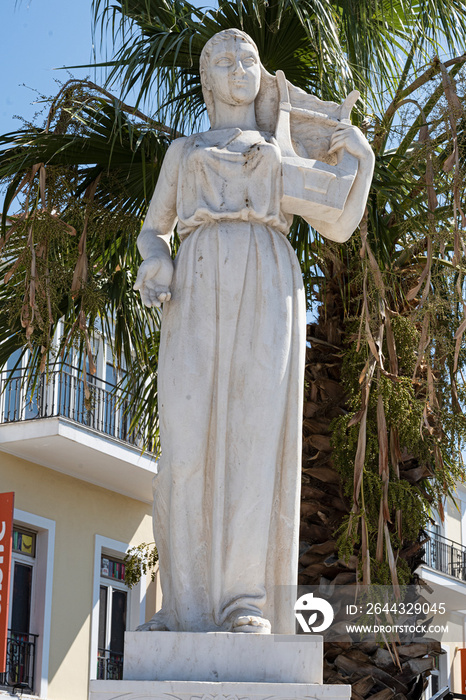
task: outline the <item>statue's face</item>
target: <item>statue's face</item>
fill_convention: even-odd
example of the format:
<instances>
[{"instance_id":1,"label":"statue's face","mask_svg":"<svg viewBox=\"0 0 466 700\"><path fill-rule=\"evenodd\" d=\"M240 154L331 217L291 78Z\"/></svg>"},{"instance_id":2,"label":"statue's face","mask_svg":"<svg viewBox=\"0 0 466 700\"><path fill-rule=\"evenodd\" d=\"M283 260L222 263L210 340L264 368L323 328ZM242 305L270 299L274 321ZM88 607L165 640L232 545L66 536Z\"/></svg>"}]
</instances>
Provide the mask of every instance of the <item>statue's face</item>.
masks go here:
<instances>
[{"instance_id":1,"label":"statue's face","mask_svg":"<svg viewBox=\"0 0 466 700\"><path fill-rule=\"evenodd\" d=\"M257 53L253 46L239 37L229 37L214 45L210 57L206 79L207 87L212 91L214 99L232 105L249 104L254 101L258 93L260 85L260 61Z\"/></svg>"}]
</instances>

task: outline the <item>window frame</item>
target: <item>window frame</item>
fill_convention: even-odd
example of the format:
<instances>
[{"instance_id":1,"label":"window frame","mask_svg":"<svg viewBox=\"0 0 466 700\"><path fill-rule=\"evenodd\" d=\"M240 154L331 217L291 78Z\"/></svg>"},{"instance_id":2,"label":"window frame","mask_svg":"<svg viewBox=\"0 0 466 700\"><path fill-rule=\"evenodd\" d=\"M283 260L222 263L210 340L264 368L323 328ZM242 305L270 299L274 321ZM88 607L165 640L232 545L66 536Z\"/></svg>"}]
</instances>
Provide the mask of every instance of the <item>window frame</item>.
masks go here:
<instances>
[{"instance_id":1,"label":"window frame","mask_svg":"<svg viewBox=\"0 0 466 700\"><path fill-rule=\"evenodd\" d=\"M35 531L36 535L36 549L34 558L17 552L12 552L11 582L14 575L14 561L33 566L33 574L31 594L30 634L38 634L36 646L35 673L35 682L34 693L43 698L47 697L48 691L48 682L52 609L53 576L55 540L55 521L32 513L14 508L14 527ZM9 622L11 622L13 586L11 584L10 591Z\"/></svg>"},{"instance_id":2,"label":"window frame","mask_svg":"<svg viewBox=\"0 0 466 700\"><path fill-rule=\"evenodd\" d=\"M35 627L37 615L36 611L37 605L36 596L37 558L37 554L33 557L18 552L12 551L11 562L10 585L10 595L8 615L8 628L15 632L19 632L13 628L12 620L13 608L14 582L16 563L30 567L32 569L31 580L30 605L29 618L29 629L26 634L38 634ZM37 548L37 536L36 538L36 550Z\"/></svg>"},{"instance_id":3,"label":"window frame","mask_svg":"<svg viewBox=\"0 0 466 700\"><path fill-rule=\"evenodd\" d=\"M124 592L127 594L126 603L126 621L128 627L128 615L130 607L131 594L131 590L123 581L104 576L101 573L100 582L100 588L106 587L107 591L106 613L105 636L105 650L115 651L110 649L110 643L112 628L113 595L113 591L116 590ZM123 557L116 557L108 553L107 550L103 550L101 558L106 555L122 562Z\"/></svg>"},{"instance_id":4,"label":"window frame","mask_svg":"<svg viewBox=\"0 0 466 700\"><path fill-rule=\"evenodd\" d=\"M101 558L103 554L121 560L127 552L130 545L126 543L95 534L93 598L91 621L91 638L89 660L89 680L97 680L98 641L99 623L100 587L102 582L106 581L109 588L113 587L127 591L127 610L126 631L133 631L139 625L145 622L146 587L146 575L142 574L140 582L129 590L122 582L101 576Z\"/></svg>"}]
</instances>

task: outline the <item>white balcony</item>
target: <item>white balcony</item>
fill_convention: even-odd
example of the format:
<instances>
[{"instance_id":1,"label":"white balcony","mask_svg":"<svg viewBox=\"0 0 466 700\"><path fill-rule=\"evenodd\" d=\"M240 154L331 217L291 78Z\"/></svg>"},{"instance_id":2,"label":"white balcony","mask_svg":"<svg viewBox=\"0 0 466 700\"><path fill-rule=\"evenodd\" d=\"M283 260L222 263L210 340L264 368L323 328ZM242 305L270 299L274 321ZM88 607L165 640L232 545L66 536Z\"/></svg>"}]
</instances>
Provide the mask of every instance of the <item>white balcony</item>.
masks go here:
<instances>
[{"instance_id":1,"label":"white balcony","mask_svg":"<svg viewBox=\"0 0 466 700\"><path fill-rule=\"evenodd\" d=\"M90 379L90 403L86 406L83 382L74 372L63 369L40 379L34 394L26 390L23 372L18 369L6 384L7 372L0 375L0 450L102 487L148 503L152 502L152 479L156 471L157 464L153 455L147 452L141 455L141 440L129 433L130 419L115 389L98 378Z\"/></svg>"},{"instance_id":2,"label":"white balcony","mask_svg":"<svg viewBox=\"0 0 466 700\"><path fill-rule=\"evenodd\" d=\"M417 572L421 579L430 587L429 602L436 603L443 603L447 605L448 610L462 613L466 612L466 547L437 533L429 533L429 539L425 544L424 562Z\"/></svg>"}]
</instances>

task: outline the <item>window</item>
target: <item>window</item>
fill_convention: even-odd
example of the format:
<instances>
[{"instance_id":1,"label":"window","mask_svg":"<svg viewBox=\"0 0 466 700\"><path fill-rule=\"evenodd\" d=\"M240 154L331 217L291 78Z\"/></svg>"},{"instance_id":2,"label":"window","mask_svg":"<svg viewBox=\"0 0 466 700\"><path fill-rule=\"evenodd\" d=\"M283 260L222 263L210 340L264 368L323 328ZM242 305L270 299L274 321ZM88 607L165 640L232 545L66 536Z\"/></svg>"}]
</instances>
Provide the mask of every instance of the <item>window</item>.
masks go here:
<instances>
[{"instance_id":1,"label":"window","mask_svg":"<svg viewBox=\"0 0 466 700\"><path fill-rule=\"evenodd\" d=\"M105 412L104 421L105 427L104 429L107 434L115 435L115 425L117 409L117 405L116 396L111 392L113 392L118 380L116 369L112 363L107 362L105 366L105 406L104 410Z\"/></svg>"},{"instance_id":2,"label":"window","mask_svg":"<svg viewBox=\"0 0 466 700\"><path fill-rule=\"evenodd\" d=\"M2 373L5 382L8 376L9 382L4 391L1 398L2 405L1 412L2 422L6 422L33 419L39 417L46 404L46 386L43 375L30 377L24 368L27 364L28 352L24 353L21 348L11 354Z\"/></svg>"},{"instance_id":3,"label":"window","mask_svg":"<svg viewBox=\"0 0 466 700\"><path fill-rule=\"evenodd\" d=\"M431 671L431 696L435 695L439 691L440 687L439 681L440 679L439 660L439 656L433 656L433 668Z\"/></svg>"},{"instance_id":4,"label":"window","mask_svg":"<svg viewBox=\"0 0 466 700\"><path fill-rule=\"evenodd\" d=\"M101 577L99 597L99 614L97 674L97 679L121 680L123 672L124 633L126 629L128 596L128 590L124 583L125 566L123 561L115 559L103 554L101 558L101 565L100 569Z\"/></svg>"},{"instance_id":5,"label":"window","mask_svg":"<svg viewBox=\"0 0 466 700\"><path fill-rule=\"evenodd\" d=\"M36 533L14 525L13 532L12 577L11 588L9 629L7 641L6 670L1 679L2 685L19 688L33 692L35 684L34 674L36 662L36 649L38 636L35 632L33 619L34 609L34 595L36 567Z\"/></svg>"},{"instance_id":6,"label":"window","mask_svg":"<svg viewBox=\"0 0 466 700\"><path fill-rule=\"evenodd\" d=\"M22 381L20 356L21 358L21 350L16 350L9 358L7 362L6 369L3 373L4 378L9 377L10 381L6 389L3 393L2 402L3 421L6 422L20 419L21 403Z\"/></svg>"},{"instance_id":7,"label":"window","mask_svg":"<svg viewBox=\"0 0 466 700\"><path fill-rule=\"evenodd\" d=\"M121 678L122 671L124 632L133 630L145 621L145 605L146 579L144 574L140 582L129 591L124 584L124 556L128 548L128 544L96 534L94 563L93 606L91 626L90 680L102 678Z\"/></svg>"},{"instance_id":8,"label":"window","mask_svg":"<svg viewBox=\"0 0 466 700\"><path fill-rule=\"evenodd\" d=\"M13 552L29 556L33 558L35 557L36 541L36 533L31 531L16 527L13 529L13 547L12 545Z\"/></svg>"},{"instance_id":9,"label":"window","mask_svg":"<svg viewBox=\"0 0 466 700\"><path fill-rule=\"evenodd\" d=\"M54 554L55 524L53 520L14 508L13 547L11 572L9 629L7 649L7 669L5 674L0 675L0 684L10 686L17 685L27 693L33 693L45 698L48 692L49 656Z\"/></svg>"}]
</instances>

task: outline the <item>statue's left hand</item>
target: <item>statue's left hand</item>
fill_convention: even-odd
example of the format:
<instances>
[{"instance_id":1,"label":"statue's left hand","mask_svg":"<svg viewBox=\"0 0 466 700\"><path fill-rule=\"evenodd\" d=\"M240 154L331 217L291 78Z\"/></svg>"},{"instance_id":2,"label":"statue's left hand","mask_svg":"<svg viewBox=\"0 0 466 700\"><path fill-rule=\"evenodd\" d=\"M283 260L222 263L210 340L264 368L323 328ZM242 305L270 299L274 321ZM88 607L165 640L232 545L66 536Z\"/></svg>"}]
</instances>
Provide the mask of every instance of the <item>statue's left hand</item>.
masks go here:
<instances>
[{"instance_id":1,"label":"statue's left hand","mask_svg":"<svg viewBox=\"0 0 466 700\"><path fill-rule=\"evenodd\" d=\"M331 139L330 144L329 155L335 152L339 149L343 148L362 162L371 155L372 150L366 138L360 129L351 125L342 123L336 127Z\"/></svg>"}]
</instances>

